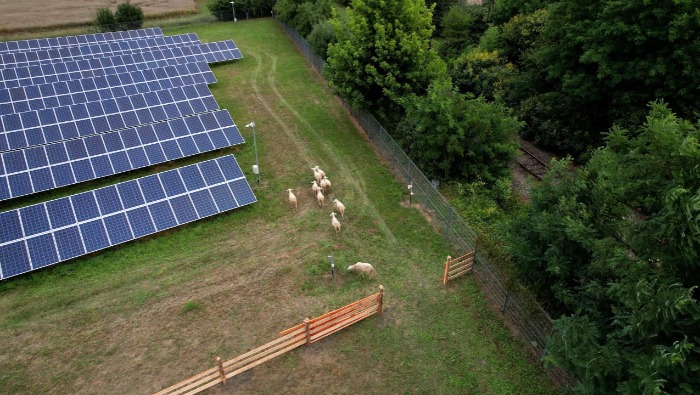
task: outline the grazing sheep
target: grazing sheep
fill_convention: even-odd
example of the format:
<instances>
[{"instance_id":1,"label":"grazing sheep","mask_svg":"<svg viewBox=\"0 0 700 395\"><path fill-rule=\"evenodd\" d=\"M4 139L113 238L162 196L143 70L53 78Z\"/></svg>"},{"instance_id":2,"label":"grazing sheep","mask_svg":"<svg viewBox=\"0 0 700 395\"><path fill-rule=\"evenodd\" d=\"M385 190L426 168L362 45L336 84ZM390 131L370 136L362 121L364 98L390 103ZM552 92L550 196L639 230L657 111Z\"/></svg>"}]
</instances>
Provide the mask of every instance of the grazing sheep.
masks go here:
<instances>
[{"instance_id":1,"label":"grazing sheep","mask_svg":"<svg viewBox=\"0 0 700 395\"><path fill-rule=\"evenodd\" d=\"M322 178L326 176L325 172L318 167L320 166L316 166L314 167L316 171L320 174Z\"/></svg>"},{"instance_id":2,"label":"grazing sheep","mask_svg":"<svg viewBox=\"0 0 700 395\"><path fill-rule=\"evenodd\" d=\"M366 275L372 276L376 275L376 272L371 264L362 262L357 262L357 263L348 267L348 271L352 271L357 272L363 275L368 274Z\"/></svg>"},{"instance_id":3,"label":"grazing sheep","mask_svg":"<svg viewBox=\"0 0 700 395\"><path fill-rule=\"evenodd\" d=\"M335 199L333 201L336 205L337 210L338 210L341 215L341 217L345 217L344 216L345 207L339 200Z\"/></svg>"},{"instance_id":4,"label":"grazing sheep","mask_svg":"<svg viewBox=\"0 0 700 395\"><path fill-rule=\"evenodd\" d=\"M292 189L287 189L287 190L289 194L288 196L290 204L291 204L295 212L297 209L297 200L296 196L292 193Z\"/></svg>"},{"instance_id":5,"label":"grazing sheep","mask_svg":"<svg viewBox=\"0 0 700 395\"><path fill-rule=\"evenodd\" d=\"M324 176L321 181L320 184L321 188L325 188L323 189L326 190L330 191L331 185L331 184L330 180L326 177Z\"/></svg>"},{"instance_id":6,"label":"grazing sheep","mask_svg":"<svg viewBox=\"0 0 700 395\"><path fill-rule=\"evenodd\" d=\"M341 225L340 223L336 218L336 213L334 212L332 212L330 216L332 217L332 224L337 234L340 230Z\"/></svg>"},{"instance_id":7,"label":"grazing sheep","mask_svg":"<svg viewBox=\"0 0 700 395\"><path fill-rule=\"evenodd\" d=\"M317 182L315 181L313 181L312 184L312 189L314 196L316 196L319 189L319 186Z\"/></svg>"},{"instance_id":8,"label":"grazing sheep","mask_svg":"<svg viewBox=\"0 0 700 395\"><path fill-rule=\"evenodd\" d=\"M317 168L312 168L312 169L314 172L314 176L319 185L323 177L319 171L318 172Z\"/></svg>"},{"instance_id":9,"label":"grazing sheep","mask_svg":"<svg viewBox=\"0 0 700 395\"><path fill-rule=\"evenodd\" d=\"M323 207L325 198L323 194L323 188L319 188L316 196L320 207Z\"/></svg>"}]
</instances>

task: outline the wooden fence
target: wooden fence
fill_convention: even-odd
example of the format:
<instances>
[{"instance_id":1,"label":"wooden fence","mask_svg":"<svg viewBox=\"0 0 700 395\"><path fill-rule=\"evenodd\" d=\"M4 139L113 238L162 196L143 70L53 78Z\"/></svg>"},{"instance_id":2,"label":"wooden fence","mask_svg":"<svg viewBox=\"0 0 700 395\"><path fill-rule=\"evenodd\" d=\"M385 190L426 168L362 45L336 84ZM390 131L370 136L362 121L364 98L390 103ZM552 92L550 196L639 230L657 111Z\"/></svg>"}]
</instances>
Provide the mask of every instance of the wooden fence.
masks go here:
<instances>
[{"instance_id":1,"label":"wooden fence","mask_svg":"<svg viewBox=\"0 0 700 395\"><path fill-rule=\"evenodd\" d=\"M444 267L444 272L442 278L443 285L446 285L448 281L449 281L467 273L472 270L474 262L475 252L476 251L472 251L462 256L454 259L448 256Z\"/></svg>"},{"instance_id":2,"label":"wooden fence","mask_svg":"<svg viewBox=\"0 0 700 395\"><path fill-rule=\"evenodd\" d=\"M303 345L308 345L372 315L377 314L381 315L383 303L383 286L380 286L379 292L368 297L333 311L312 319L305 319L303 323L281 332L280 338L223 363L221 358L217 356L217 366L158 392L154 395L196 394L219 383L226 384L226 380Z\"/></svg>"}]
</instances>

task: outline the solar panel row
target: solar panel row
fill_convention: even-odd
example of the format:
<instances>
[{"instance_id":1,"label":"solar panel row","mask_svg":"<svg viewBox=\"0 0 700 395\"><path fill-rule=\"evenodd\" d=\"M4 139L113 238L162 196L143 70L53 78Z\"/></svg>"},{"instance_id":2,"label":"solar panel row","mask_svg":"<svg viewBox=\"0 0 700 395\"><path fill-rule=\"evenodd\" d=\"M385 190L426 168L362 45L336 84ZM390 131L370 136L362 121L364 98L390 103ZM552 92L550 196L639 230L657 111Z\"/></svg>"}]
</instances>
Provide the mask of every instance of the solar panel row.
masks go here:
<instances>
[{"instance_id":1,"label":"solar panel row","mask_svg":"<svg viewBox=\"0 0 700 395\"><path fill-rule=\"evenodd\" d=\"M36 66L0 70L0 89L43 84L106 75L118 74L127 72L203 61L209 63L219 62L243 58L240 52L231 39L226 41L217 42L167 49L156 49L146 52L117 56Z\"/></svg>"},{"instance_id":2,"label":"solar panel row","mask_svg":"<svg viewBox=\"0 0 700 395\"><path fill-rule=\"evenodd\" d=\"M51 108L127 96L147 92L203 83L207 84L216 83L216 78L206 62L194 62L180 65L97 77L89 78L7 89L0 89L0 116L8 114Z\"/></svg>"},{"instance_id":3,"label":"solar panel row","mask_svg":"<svg viewBox=\"0 0 700 395\"><path fill-rule=\"evenodd\" d=\"M229 155L106 187L6 212L0 213L0 279L4 279L106 248L252 203L256 200L235 158Z\"/></svg>"},{"instance_id":4,"label":"solar panel row","mask_svg":"<svg viewBox=\"0 0 700 395\"><path fill-rule=\"evenodd\" d=\"M146 124L218 109L218 104L206 84L197 84L124 97L61 107L0 116L0 152L34 146L132 127L142 124Z\"/></svg>"},{"instance_id":5,"label":"solar panel row","mask_svg":"<svg viewBox=\"0 0 700 395\"><path fill-rule=\"evenodd\" d=\"M99 57L114 56L140 52L153 48L167 48L197 44L202 44L196 34L189 33L180 35L147 38L135 40L121 41L115 41L99 44L34 51L0 54L0 68L12 68L33 66L64 61L90 59Z\"/></svg>"},{"instance_id":6,"label":"solar panel row","mask_svg":"<svg viewBox=\"0 0 700 395\"><path fill-rule=\"evenodd\" d=\"M241 134L226 110L221 110L138 127L25 149L0 153L0 201L116 174L218 149L243 143Z\"/></svg>"},{"instance_id":7,"label":"solar panel row","mask_svg":"<svg viewBox=\"0 0 700 395\"><path fill-rule=\"evenodd\" d=\"M31 51L42 49L57 48L107 42L118 40L163 36L162 30L158 27L152 28L124 31L101 33L82 35L34 39L4 42L0 42L0 53Z\"/></svg>"}]
</instances>

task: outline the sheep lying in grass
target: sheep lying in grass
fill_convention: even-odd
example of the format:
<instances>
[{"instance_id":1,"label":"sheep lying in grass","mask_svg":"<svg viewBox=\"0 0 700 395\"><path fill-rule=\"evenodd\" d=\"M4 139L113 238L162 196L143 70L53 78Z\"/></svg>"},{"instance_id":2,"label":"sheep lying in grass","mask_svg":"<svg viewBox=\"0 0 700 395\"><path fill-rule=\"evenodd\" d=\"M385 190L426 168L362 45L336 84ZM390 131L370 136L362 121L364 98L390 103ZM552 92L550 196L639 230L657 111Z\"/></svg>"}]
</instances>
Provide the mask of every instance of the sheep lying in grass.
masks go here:
<instances>
[{"instance_id":1,"label":"sheep lying in grass","mask_svg":"<svg viewBox=\"0 0 700 395\"><path fill-rule=\"evenodd\" d=\"M336 205L336 207L338 211L341 215L341 217L345 217L344 216L345 207L339 200L335 199L333 201Z\"/></svg>"},{"instance_id":2,"label":"sheep lying in grass","mask_svg":"<svg viewBox=\"0 0 700 395\"><path fill-rule=\"evenodd\" d=\"M340 231L341 225L339 221L337 220L335 211L334 213L333 211L330 216L332 217L332 225L337 233Z\"/></svg>"},{"instance_id":3,"label":"sheep lying in grass","mask_svg":"<svg viewBox=\"0 0 700 395\"><path fill-rule=\"evenodd\" d=\"M330 191L331 185L331 184L330 180L326 177L324 176L321 181L320 183L320 187L327 191Z\"/></svg>"},{"instance_id":4,"label":"sheep lying in grass","mask_svg":"<svg viewBox=\"0 0 700 395\"><path fill-rule=\"evenodd\" d=\"M371 264L362 262L357 262L357 263L348 267L348 271L355 272L357 272L364 276L365 274L371 277L372 277L376 276L376 272Z\"/></svg>"},{"instance_id":5,"label":"sheep lying in grass","mask_svg":"<svg viewBox=\"0 0 700 395\"><path fill-rule=\"evenodd\" d=\"M317 192L317 196L316 196L320 207L323 207L325 198L323 194L323 188L319 188Z\"/></svg>"},{"instance_id":6,"label":"sheep lying in grass","mask_svg":"<svg viewBox=\"0 0 700 395\"><path fill-rule=\"evenodd\" d=\"M296 196L292 193L292 189L287 189L287 190L289 194L288 196L290 204L291 204L295 212L297 209L297 200Z\"/></svg>"}]
</instances>

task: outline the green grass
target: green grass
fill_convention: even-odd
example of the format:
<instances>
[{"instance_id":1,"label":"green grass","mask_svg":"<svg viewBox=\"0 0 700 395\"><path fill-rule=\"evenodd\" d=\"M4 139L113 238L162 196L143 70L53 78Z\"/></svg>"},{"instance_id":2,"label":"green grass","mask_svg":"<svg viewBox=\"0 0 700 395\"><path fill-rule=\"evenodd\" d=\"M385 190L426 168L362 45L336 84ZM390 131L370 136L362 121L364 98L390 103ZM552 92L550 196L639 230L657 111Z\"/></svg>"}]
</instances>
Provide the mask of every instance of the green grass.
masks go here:
<instances>
[{"instance_id":1,"label":"green grass","mask_svg":"<svg viewBox=\"0 0 700 395\"><path fill-rule=\"evenodd\" d=\"M343 111L323 81L306 64L273 20L251 20L166 30L167 35L195 31L204 42L233 38L246 58L213 68L219 82L211 87L221 106L230 111L247 142L242 146L158 167L158 171L232 152L251 181L254 158L251 130L241 126L256 120L262 184L251 183L259 203L21 277L0 283L0 360L0 393L152 393L212 366L216 356L228 359L276 338L279 331L378 291L379 283L386 287L385 311L321 341L264 364L229 384L239 393L288 393L547 394L556 392L540 368L487 305L472 278L465 277L444 290L439 281L445 256L452 253L419 211L401 206L405 193ZM333 182L332 196L340 199L348 207L338 236L330 225L330 207L320 209L309 194L313 165L322 166ZM152 168L10 203L15 207L152 173ZM376 280L347 273L344 268L358 261L371 262L379 272ZM300 210L294 214L286 203L286 188L295 188ZM331 280L327 255L334 253L338 279Z\"/></svg>"}]
</instances>

